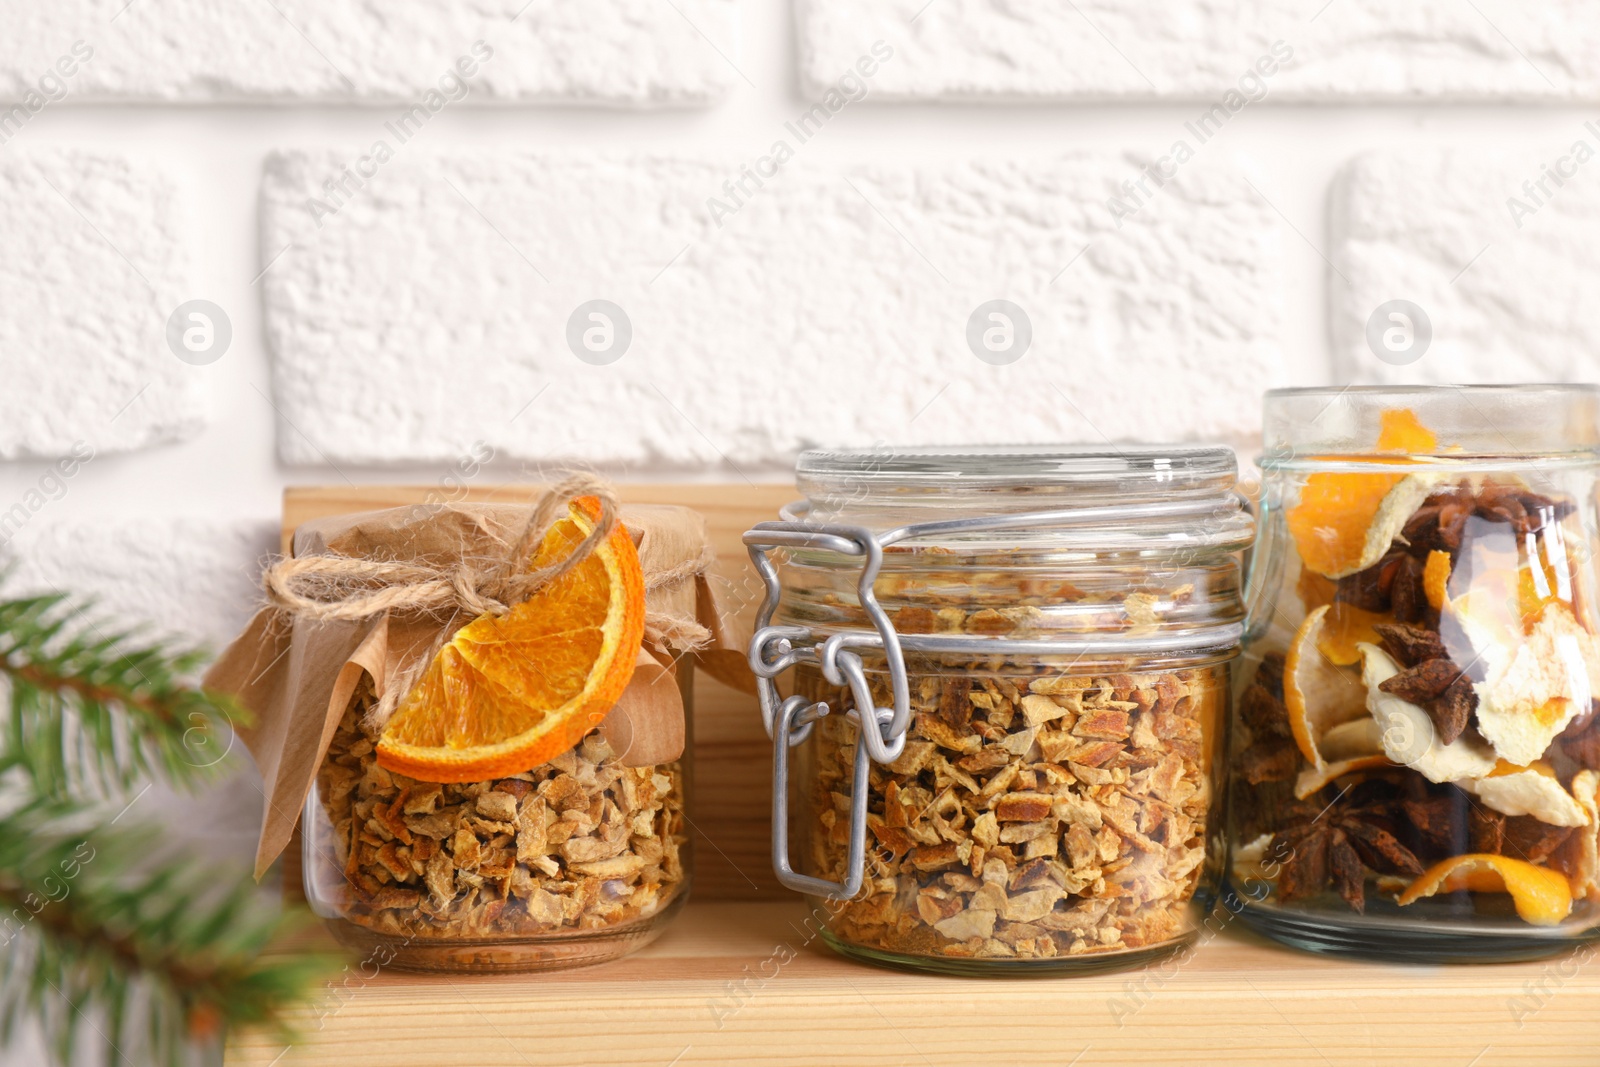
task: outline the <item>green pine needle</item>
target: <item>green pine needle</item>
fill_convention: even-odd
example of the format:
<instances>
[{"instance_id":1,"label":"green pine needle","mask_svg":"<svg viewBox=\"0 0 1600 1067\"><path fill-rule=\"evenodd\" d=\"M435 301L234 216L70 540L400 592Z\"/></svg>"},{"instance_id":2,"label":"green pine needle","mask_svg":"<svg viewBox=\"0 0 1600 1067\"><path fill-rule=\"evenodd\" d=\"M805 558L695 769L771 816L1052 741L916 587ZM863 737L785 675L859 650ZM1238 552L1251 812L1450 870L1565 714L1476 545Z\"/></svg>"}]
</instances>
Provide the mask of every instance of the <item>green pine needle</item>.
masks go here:
<instances>
[{"instance_id":1,"label":"green pine needle","mask_svg":"<svg viewBox=\"0 0 1600 1067\"><path fill-rule=\"evenodd\" d=\"M40 1027L56 1064L75 1063L90 1044L99 1048L98 1063L179 1066L234 1027L265 1027L292 1041L286 1011L306 998L334 966L326 956L260 957L264 948L304 917L287 917L266 902L245 871L220 871L206 859L164 853L154 830L117 822L128 809L118 798L149 777L189 786L212 775L230 728L245 721L232 699L187 684L205 662L202 654L145 643L126 631L106 632L85 616L85 607L63 595L0 600L0 683L7 711L0 727L0 1050L8 1046L24 1022Z\"/></svg>"},{"instance_id":2,"label":"green pine needle","mask_svg":"<svg viewBox=\"0 0 1600 1067\"><path fill-rule=\"evenodd\" d=\"M0 742L0 777L15 768L27 776L35 796L97 799L126 790L154 775L182 785L204 780L218 763L230 728L244 724L244 712L231 698L195 688L185 682L204 664L204 654L194 650L173 651L141 642L124 630L107 633L86 613L87 607L60 594L0 601L0 676L8 683L10 710Z\"/></svg>"},{"instance_id":3,"label":"green pine needle","mask_svg":"<svg viewBox=\"0 0 1600 1067\"><path fill-rule=\"evenodd\" d=\"M143 874L155 839L151 831L90 824L81 808L56 802L39 802L0 818L0 1047L8 1043L25 1018L41 1022L59 1064L73 1063L81 1041L99 1041L105 1062L180 1065L186 1048L211 1041L231 1026L266 1027L292 1041L284 1010L305 998L330 968L327 959L311 956L260 959L262 951L294 923L265 902L243 870L228 874L188 858L159 863Z\"/></svg>"}]
</instances>

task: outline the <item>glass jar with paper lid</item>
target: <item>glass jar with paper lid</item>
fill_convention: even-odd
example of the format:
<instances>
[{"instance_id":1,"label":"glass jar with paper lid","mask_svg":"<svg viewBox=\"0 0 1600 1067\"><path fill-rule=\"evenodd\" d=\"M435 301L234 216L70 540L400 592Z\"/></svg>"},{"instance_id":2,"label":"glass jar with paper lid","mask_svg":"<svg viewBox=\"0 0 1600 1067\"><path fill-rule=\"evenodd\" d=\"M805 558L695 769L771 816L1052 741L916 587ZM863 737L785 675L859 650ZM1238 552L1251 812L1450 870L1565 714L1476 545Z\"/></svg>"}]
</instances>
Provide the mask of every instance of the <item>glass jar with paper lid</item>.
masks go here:
<instances>
[{"instance_id":1,"label":"glass jar with paper lid","mask_svg":"<svg viewBox=\"0 0 1600 1067\"><path fill-rule=\"evenodd\" d=\"M1306 949L1431 961L1512 959L1553 953L1600 934L1600 887L1596 867L1600 724L1595 715L1600 656L1595 609L1595 478L1600 452L1600 390L1590 386L1319 389L1276 391L1266 397L1260 539L1250 576L1247 658L1231 755L1231 884L1247 902L1242 919L1267 935Z\"/></svg>"},{"instance_id":2,"label":"glass jar with paper lid","mask_svg":"<svg viewBox=\"0 0 1600 1067\"><path fill-rule=\"evenodd\" d=\"M686 901L692 868L686 808L690 792L691 653L715 648L722 638L697 620L720 618L703 572L710 558L702 518L682 507L617 507L609 496L554 492L536 508L472 504L403 508L309 521L295 535L293 557L273 565L265 581L271 603L213 670L213 684L240 693L260 723L250 740L271 790L260 858L264 865L286 844L294 821L280 813L302 810L304 892L338 939L380 966L457 971L527 970L601 962L647 944Z\"/></svg>"},{"instance_id":3,"label":"glass jar with paper lid","mask_svg":"<svg viewBox=\"0 0 1600 1067\"><path fill-rule=\"evenodd\" d=\"M1191 943L1220 873L1207 848L1220 838L1218 773L1231 670L1243 628L1239 557L1254 528L1235 491L1236 461L1227 448L1129 447L1119 449L1033 447L811 451L800 457L796 478L805 499L745 535L769 589L751 652L774 757L774 865L781 882L811 898L811 927L839 953L894 966L968 974L1056 973L1133 966Z\"/></svg>"}]
</instances>

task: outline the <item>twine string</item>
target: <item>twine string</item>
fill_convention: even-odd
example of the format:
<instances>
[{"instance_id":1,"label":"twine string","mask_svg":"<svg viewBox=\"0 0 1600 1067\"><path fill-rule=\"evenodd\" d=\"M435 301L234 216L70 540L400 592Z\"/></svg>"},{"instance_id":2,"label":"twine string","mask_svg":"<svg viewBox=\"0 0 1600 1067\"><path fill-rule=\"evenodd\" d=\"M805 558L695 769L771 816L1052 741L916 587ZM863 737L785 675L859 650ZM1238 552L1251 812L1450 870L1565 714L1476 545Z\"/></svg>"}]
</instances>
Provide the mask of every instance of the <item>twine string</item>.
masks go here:
<instances>
[{"instance_id":1,"label":"twine string","mask_svg":"<svg viewBox=\"0 0 1600 1067\"><path fill-rule=\"evenodd\" d=\"M334 555L279 559L265 570L262 584L269 604L291 618L320 622L369 620L390 614L439 618L442 630L429 649L387 687L371 715L376 727L385 722L453 634L452 621L459 617L503 616L587 559L617 527L619 506L614 488L592 475L580 473L568 477L536 497L528 520L503 554L464 559L446 567L413 561L386 561ZM555 523L567 514L571 501L588 496L599 501L600 514L591 531L560 560L542 567L528 567L534 553ZM646 609L645 640L658 647L694 652L712 642L712 632L693 618ZM647 592L702 574L714 558L708 547L697 558L645 576Z\"/></svg>"}]
</instances>

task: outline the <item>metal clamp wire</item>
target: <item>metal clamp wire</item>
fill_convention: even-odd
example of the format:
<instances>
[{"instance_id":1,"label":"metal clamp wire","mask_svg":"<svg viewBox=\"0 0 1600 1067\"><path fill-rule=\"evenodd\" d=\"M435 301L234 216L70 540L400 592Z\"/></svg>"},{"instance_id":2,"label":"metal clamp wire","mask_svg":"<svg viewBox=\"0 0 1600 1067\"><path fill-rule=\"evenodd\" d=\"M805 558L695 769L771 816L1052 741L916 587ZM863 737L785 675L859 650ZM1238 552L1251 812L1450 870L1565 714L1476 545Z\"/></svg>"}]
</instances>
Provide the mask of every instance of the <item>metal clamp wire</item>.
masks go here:
<instances>
[{"instance_id":1,"label":"metal clamp wire","mask_svg":"<svg viewBox=\"0 0 1600 1067\"><path fill-rule=\"evenodd\" d=\"M778 722L792 722L787 743L788 747L797 747L808 739L815 723L830 714L830 708L826 702L813 703L803 696L795 695L784 700L779 709Z\"/></svg>"},{"instance_id":2,"label":"metal clamp wire","mask_svg":"<svg viewBox=\"0 0 1600 1067\"><path fill-rule=\"evenodd\" d=\"M830 682L836 685L847 685L852 694L855 706L849 714L858 721L862 740L875 762L885 764L897 759L905 747L907 732L904 727L896 729L894 725L895 712L891 709L878 707L874 704L861 659L855 653L842 650L838 642L839 634L824 644L824 671ZM827 674L831 654L833 674Z\"/></svg>"},{"instance_id":3,"label":"metal clamp wire","mask_svg":"<svg viewBox=\"0 0 1600 1067\"><path fill-rule=\"evenodd\" d=\"M785 742L795 717L807 714L810 709L803 709L804 698L785 700L776 724L777 730L773 742L774 783L771 824L774 872L782 885L800 892L836 899L849 899L859 893L864 883L868 808L869 752L867 746L858 742L854 756L850 796L848 840L844 881L838 882L798 873L794 870L789 857L788 778L790 744ZM880 731L862 729L862 738ZM810 730L808 722L801 730Z\"/></svg>"},{"instance_id":4,"label":"metal clamp wire","mask_svg":"<svg viewBox=\"0 0 1600 1067\"><path fill-rule=\"evenodd\" d=\"M766 596L757 616L757 630L750 649L750 662L761 690L763 719L771 735L778 709L775 686L768 692L769 681L788 666L814 660L794 649L780 649L777 659L770 657L767 646L777 637L792 639L808 635L804 628L770 626L783 591L775 567L767 553L772 548L810 548L864 558L857 584L858 599L881 643L890 675L892 707L878 710L873 703L857 657L853 673L860 681L859 688L837 662L837 645L823 659L824 674L833 685L850 685L860 707L872 710L865 718L879 721L886 710L889 720L868 745L875 758L885 761L894 759L886 753L900 751L911 717L907 674L897 632L876 598L873 588L883 560L882 547L873 532L864 526L831 526L823 528L797 522L760 523L743 537L751 559L766 587Z\"/></svg>"},{"instance_id":5,"label":"metal clamp wire","mask_svg":"<svg viewBox=\"0 0 1600 1067\"><path fill-rule=\"evenodd\" d=\"M751 643L749 659L757 681L757 691L764 724L770 738L775 735L780 708L775 678L790 667L802 663L818 663L819 658L816 648L808 645L795 647L791 643L792 631L801 631L800 636L806 636L805 627L767 627L757 632ZM778 654L774 657L769 652L769 647L775 647Z\"/></svg>"}]
</instances>

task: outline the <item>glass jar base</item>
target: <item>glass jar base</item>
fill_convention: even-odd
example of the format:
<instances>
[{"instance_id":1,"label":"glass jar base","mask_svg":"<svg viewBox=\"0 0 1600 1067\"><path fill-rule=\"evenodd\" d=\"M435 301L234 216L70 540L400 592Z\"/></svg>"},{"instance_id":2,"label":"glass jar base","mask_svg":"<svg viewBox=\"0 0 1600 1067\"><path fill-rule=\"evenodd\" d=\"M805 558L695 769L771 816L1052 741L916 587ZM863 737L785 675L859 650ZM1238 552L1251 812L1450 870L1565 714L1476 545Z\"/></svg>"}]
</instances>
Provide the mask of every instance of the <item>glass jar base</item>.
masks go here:
<instances>
[{"instance_id":1,"label":"glass jar base","mask_svg":"<svg viewBox=\"0 0 1600 1067\"><path fill-rule=\"evenodd\" d=\"M437 939L381 933L341 918L325 918L325 923L337 941L377 967L425 973L508 973L558 970L595 965L625 957L653 942L684 906L689 895L683 891L655 914L611 928L572 931L546 936L475 939Z\"/></svg>"},{"instance_id":2,"label":"glass jar base","mask_svg":"<svg viewBox=\"0 0 1600 1067\"><path fill-rule=\"evenodd\" d=\"M1150 948L1109 953L1085 954L1032 959L1000 958L948 958L906 954L871 948L844 941L823 929L821 938L832 950L845 957L880 966L904 971L984 978L1056 978L1137 969L1181 952L1193 943L1195 935L1191 934Z\"/></svg>"},{"instance_id":3,"label":"glass jar base","mask_svg":"<svg viewBox=\"0 0 1600 1067\"><path fill-rule=\"evenodd\" d=\"M1290 947L1319 954L1401 963L1430 964L1513 962L1549 958L1600 938L1600 927L1579 933L1567 929L1541 933L1530 927L1527 932L1475 929L1464 926L1429 929L1413 922L1392 922L1377 918L1296 913L1275 907L1247 903L1237 915L1245 926L1267 938Z\"/></svg>"}]
</instances>

